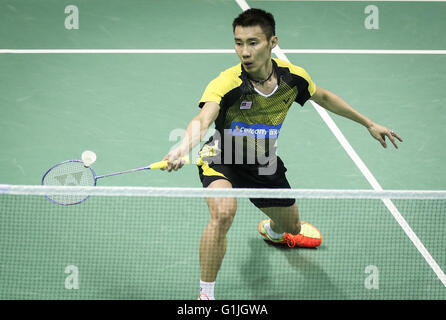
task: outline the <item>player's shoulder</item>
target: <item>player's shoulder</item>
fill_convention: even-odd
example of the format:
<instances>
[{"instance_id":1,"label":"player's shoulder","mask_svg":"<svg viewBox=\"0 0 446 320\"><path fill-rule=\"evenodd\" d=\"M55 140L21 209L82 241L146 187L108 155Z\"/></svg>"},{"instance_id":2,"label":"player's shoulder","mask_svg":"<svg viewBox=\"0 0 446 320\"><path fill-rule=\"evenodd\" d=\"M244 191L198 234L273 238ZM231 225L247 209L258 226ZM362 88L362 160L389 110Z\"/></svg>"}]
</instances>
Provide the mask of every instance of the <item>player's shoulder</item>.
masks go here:
<instances>
[{"instance_id":1,"label":"player's shoulder","mask_svg":"<svg viewBox=\"0 0 446 320\"><path fill-rule=\"evenodd\" d=\"M217 77L213 79L210 83L211 86L217 86L220 90L225 91L230 91L230 90L239 86L242 84L241 76L242 70L240 62L239 64L228 68L221 72L220 73Z\"/></svg>"},{"instance_id":2,"label":"player's shoulder","mask_svg":"<svg viewBox=\"0 0 446 320\"><path fill-rule=\"evenodd\" d=\"M236 65L228 68L220 73L216 79L231 81L237 80L236 81L240 80L240 76L242 72L241 64L240 63Z\"/></svg>"},{"instance_id":3,"label":"player's shoulder","mask_svg":"<svg viewBox=\"0 0 446 320\"><path fill-rule=\"evenodd\" d=\"M283 60L275 58L273 58L279 68L285 68L289 70L289 72L295 75L306 78L308 75L307 71L302 67L295 65L290 62Z\"/></svg>"}]
</instances>

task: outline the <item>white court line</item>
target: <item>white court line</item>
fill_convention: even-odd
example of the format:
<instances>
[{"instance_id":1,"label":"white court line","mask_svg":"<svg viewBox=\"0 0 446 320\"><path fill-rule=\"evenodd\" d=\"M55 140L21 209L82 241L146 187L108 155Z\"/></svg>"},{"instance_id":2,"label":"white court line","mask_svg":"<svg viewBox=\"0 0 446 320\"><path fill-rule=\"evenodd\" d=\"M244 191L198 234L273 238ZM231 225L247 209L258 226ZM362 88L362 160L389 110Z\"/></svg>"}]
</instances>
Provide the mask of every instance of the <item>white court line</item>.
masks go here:
<instances>
[{"instance_id":1,"label":"white court line","mask_svg":"<svg viewBox=\"0 0 446 320\"><path fill-rule=\"evenodd\" d=\"M0 54L234 54L236 50L232 49L0 49ZM285 54L366 54L415 55L446 55L446 50L396 50L374 49L281 49L281 52Z\"/></svg>"},{"instance_id":2,"label":"white court line","mask_svg":"<svg viewBox=\"0 0 446 320\"><path fill-rule=\"evenodd\" d=\"M337 126L326 110L310 99L311 103L345 150L356 165L370 184L374 190L381 191L383 190L379 183L364 163ZM383 202L395 219L412 242L421 254L443 284L446 288L446 276L438 264L425 247L396 207L390 199L382 199ZM280 59L287 61L289 61L278 45L273 52ZM249 9L249 6L245 0L235 0L243 10Z\"/></svg>"},{"instance_id":3,"label":"white court line","mask_svg":"<svg viewBox=\"0 0 446 320\"><path fill-rule=\"evenodd\" d=\"M446 50L395 50L371 49L373 50L365 49L281 49L282 53L297 53L301 54L305 53L318 54L395 54L402 55L406 54L421 55L442 55L446 54Z\"/></svg>"},{"instance_id":4,"label":"white court line","mask_svg":"<svg viewBox=\"0 0 446 320\"><path fill-rule=\"evenodd\" d=\"M171 53L176 54L184 54L188 53L195 54L203 54L208 53L212 54L219 53L233 53L236 51L233 49L0 49L0 54L156 54L158 53L163 54L167 54Z\"/></svg>"}]
</instances>

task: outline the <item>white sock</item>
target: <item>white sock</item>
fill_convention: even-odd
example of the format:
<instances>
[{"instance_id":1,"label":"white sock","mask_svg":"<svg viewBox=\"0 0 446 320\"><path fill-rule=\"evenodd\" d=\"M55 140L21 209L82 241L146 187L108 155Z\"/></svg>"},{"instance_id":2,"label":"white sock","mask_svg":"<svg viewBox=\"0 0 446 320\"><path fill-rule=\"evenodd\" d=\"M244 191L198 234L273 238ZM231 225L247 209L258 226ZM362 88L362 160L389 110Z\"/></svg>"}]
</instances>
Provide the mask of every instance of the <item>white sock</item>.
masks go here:
<instances>
[{"instance_id":1,"label":"white sock","mask_svg":"<svg viewBox=\"0 0 446 320\"><path fill-rule=\"evenodd\" d=\"M268 234L272 239L277 240L282 239L285 233L281 233L281 234L275 232L271 229L270 224L269 222L268 222L264 224L264 227Z\"/></svg>"},{"instance_id":2,"label":"white sock","mask_svg":"<svg viewBox=\"0 0 446 320\"><path fill-rule=\"evenodd\" d=\"M206 295L209 299L210 300L215 300L214 295L215 280L214 282L205 282L200 280L200 293L202 293Z\"/></svg>"}]
</instances>

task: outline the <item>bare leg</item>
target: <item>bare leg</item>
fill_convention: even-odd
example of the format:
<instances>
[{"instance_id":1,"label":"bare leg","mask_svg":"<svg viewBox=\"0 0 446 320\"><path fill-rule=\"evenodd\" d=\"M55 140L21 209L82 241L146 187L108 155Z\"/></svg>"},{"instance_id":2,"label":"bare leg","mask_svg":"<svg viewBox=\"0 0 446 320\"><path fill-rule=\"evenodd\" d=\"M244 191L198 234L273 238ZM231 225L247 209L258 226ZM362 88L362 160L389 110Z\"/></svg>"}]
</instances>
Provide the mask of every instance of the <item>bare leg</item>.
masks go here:
<instances>
[{"instance_id":1,"label":"bare leg","mask_svg":"<svg viewBox=\"0 0 446 320\"><path fill-rule=\"evenodd\" d=\"M281 233L285 232L296 235L300 232L300 224L298 208L296 202L292 206L286 207L280 207L262 208L261 211L265 213L271 220L270 226L273 231L277 233Z\"/></svg>"},{"instance_id":2,"label":"bare leg","mask_svg":"<svg viewBox=\"0 0 446 320\"><path fill-rule=\"evenodd\" d=\"M210 219L209 223L202 234L200 245L200 256L201 280L207 282L213 282L216 280L217 274L221 266L226 250L226 235L231 225L237 209L237 202L235 198L208 198L206 199L210 212ZM209 188L233 188L230 182L223 179L215 181L209 185Z\"/></svg>"}]
</instances>

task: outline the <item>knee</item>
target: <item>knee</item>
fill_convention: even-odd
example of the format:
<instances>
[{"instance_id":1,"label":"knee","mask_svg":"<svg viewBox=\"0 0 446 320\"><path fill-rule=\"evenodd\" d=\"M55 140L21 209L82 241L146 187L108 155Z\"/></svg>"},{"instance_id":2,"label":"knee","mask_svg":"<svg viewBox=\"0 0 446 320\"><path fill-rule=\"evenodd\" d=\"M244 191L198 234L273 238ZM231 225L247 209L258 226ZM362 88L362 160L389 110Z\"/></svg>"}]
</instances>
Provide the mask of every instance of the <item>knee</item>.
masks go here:
<instances>
[{"instance_id":1,"label":"knee","mask_svg":"<svg viewBox=\"0 0 446 320\"><path fill-rule=\"evenodd\" d=\"M236 204L228 202L223 201L218 204L211 209L211 219L210 223L216 228L220 231L227 231L232 224L236 211Z\"/></svg>"}]
</instances>

